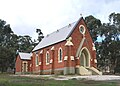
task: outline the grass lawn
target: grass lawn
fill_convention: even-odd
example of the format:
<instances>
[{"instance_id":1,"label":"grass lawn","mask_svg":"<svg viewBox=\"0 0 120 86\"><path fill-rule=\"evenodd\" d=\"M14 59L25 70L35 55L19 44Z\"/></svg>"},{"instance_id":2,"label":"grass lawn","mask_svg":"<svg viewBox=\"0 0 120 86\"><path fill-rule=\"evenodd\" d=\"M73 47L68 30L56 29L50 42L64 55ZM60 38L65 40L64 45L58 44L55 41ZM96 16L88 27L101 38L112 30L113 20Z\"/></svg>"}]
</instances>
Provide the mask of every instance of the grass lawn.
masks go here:
<instances>
[{"instance_id":1,"label":"grass lawn","mask_svg":"<svg viewBox=\"0 0 120 86\"><path fill-rule=\"evenodd\" d=\"M0 74L0 86L120 86L120 82L118 81L96 81L81 79L83 80L67 80L61 81L62 80L57 81L59 80L54 80L46 78L39 78L41 77L37 78L24 77L16 76L11 76L8 74Z\"/></svg>"}]
</instances>

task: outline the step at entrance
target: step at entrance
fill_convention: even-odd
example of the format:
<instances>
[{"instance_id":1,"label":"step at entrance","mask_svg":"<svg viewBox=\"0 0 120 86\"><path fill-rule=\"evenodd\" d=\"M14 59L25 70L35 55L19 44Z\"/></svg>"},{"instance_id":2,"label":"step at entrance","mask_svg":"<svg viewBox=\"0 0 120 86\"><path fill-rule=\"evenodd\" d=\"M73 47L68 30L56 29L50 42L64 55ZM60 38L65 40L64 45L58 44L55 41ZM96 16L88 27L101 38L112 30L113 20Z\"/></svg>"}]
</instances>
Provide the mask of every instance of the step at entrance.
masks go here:
<instances>
[{"instance_id":1,"label":"step at entrance","mask_svg":"<svg viewBox=\"0 0 120 86\"><path fill-rule=\"evenodd\" d=\"M87 68L87 69L92 72L92 75L102 75L102 72L101 72L97 69L93 67L91 67Z\"/></svg>"},{"instance_id":2,"label":"step at entrance","mask_svg":"<svg viewBox=\"0 0 120 86\"><path fill-rule=\"evenodd\" d=\"M82 75L92 75L92 72L86 69L85 67L81 66L79 68L79 74Z\"/></svg>"}]
</instances>

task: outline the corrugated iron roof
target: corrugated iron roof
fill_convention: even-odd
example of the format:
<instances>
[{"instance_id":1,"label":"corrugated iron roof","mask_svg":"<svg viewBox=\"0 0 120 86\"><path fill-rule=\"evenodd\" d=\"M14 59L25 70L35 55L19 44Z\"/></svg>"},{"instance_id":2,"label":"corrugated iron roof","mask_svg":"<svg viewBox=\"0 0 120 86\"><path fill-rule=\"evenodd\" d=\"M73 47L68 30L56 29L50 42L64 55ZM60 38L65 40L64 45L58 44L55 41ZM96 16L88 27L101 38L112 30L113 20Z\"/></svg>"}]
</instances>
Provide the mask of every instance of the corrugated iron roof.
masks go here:
<instances>
[{"instance_id":1,"label":"corrugated iron roof","mask_svg":"<svg viewBox=\"0 0 120 86\"><path fill-rule=\"evenodd\" d=\"M36 51L37 50L51 45L62 41L66 40L66 39L71 33L76 25L81 18L82 20L82 16L78 21L70 24L52 33L47 35L47 36L42 39L42 41L31 51Z\"/></svg>"},{"instance_id":2,"label":"corrugated iron roof","mask_svg":"<svg viewBox=\"0 0 120 86\"><path fill-rule=\"evenodd\" d=\"M25 53L19 52L19 55L22 60L31 60L31 54L29 53Z\"/></svg>"}]
</instances>

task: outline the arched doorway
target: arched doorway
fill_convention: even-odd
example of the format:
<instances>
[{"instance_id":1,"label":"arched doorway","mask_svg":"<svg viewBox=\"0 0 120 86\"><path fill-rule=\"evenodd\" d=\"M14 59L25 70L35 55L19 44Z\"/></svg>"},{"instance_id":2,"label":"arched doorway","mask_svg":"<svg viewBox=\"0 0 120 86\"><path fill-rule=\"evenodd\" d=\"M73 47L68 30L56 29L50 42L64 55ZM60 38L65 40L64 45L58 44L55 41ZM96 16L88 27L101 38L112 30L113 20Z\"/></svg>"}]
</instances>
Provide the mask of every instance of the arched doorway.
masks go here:
<instances>
[{"instance_id":1,"label":"arched doorway","mask_svg":"<svg viewBox=\"0 0 120 86\"><path fill-rule=\"evenodd\" d=\"M80 52L79 54L80 60L80 66L86 67L90 67L90 57L91 59L89 51L86 47L83 47Z\"/></svg>"},{"instance_id":2,"label":"arched doorway","mask_svg":"<svg viewBox=\"0 0 120 86\"><path fill-rule=\"evenodd\" d=\"M22 64L22 72L24 73L28 72L28 62L27 61L23 61Z\"/></svg>"},{"instance_id":3,"label":"arched doorway","mask_svg":"<svg viewBox=\"0 0 120 86\"><path fill-rule=\"evenodd\" d=\"M27 72L27 63L24 63L23 66L24 70L23 68L23 72Z\"/></svg>"}]
</instances>

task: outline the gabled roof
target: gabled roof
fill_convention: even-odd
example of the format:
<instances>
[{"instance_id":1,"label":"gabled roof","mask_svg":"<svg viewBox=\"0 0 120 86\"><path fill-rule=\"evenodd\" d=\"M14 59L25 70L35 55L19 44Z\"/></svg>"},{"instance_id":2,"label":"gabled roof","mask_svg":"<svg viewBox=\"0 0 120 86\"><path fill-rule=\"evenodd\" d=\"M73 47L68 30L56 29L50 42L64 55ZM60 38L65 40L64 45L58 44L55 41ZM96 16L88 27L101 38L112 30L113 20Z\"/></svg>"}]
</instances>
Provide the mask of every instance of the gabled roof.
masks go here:
<instances>
[{"instance_id":1,"label":"gabled roof","mask_svg":"<svg viewBox=\"0 0 120 86\"><path fill-rule=\"evenodd\" d=\"M82 16L78 21L68 25L50 34L43 38L42 41L31 51L35 51L40 49L51 45L65 40L68 38L74 29L75 27L82 18L83 20Z\"/></svg>"},{"instance_id":2,"label":"gabled roof","mask_svg":"<svg viewBox=\"0 0 120 86\"><path fill-rule=\"evenodd\" d=\"M25 53L19 52L20 59L25 60L31 60L31 54L29 53Z\"/></svg>"}]
</instances>

